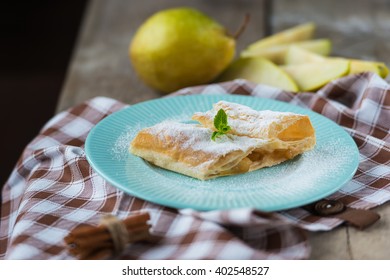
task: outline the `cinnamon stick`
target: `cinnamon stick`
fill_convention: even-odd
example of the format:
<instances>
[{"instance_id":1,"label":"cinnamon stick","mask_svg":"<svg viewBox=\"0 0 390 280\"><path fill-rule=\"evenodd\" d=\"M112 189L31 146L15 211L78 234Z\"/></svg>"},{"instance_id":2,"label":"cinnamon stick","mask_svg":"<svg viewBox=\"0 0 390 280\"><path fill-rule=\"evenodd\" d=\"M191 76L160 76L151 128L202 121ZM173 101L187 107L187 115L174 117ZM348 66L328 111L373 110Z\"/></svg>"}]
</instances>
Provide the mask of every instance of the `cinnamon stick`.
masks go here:
<instances>
[{"instance_id":1,"label":"cinnamon stick","mask_svg":"<svg viewBox=\"0 0 390 280\"><path fill-rule=\"evenodd\" d=\"M80 259L97 259L108 258L113 252L114 246L112 242L104 242L95 247L94 246L88 247L76 247L70 248L68 249L71 254L76 256ZM138 232L130 237L130 243L134 242L148 239L149 235L149 232Z\"/></svg>"},{"instance_id":2,"label":"cinnamon stick","mask_svg":"<svg viewBox=\"0 0 390 280\"><path fill-rule=\"evenodd\" d=\"M79 258L82 260L94 260L109 259L112 254L112 250L99 250L92 253L84 255Z\"/></svg>"},{"instance_id":3,"label":"cinnamon stick","mask_svg":"<svg viewBox=\"0 0 390 280\"><path fill-rule=\"evenodd\" d=\"M99 249L95 249L97 250L85 251L81 252L78 256L79 259L84 260L103 259L108 259L112 254L112 250L110 249L103 249L105 250Z\"/></svg>"},{"instance_id":4,"label":"cinnamon stick","mask_svg":"<svg viewBox=\"0 0 390 280\"><path fill-rule=\"evenodd\" d=\"M72 234L65 238L65 242L68 244L73 244L81 248L85 248L89 247L94 246L103 242L111 240L111 236L109 232L107 231L100 234L98 234L90 236L80 236ZM149 230L150 226L145 224L146 225L141 225L134 228L128 227L127 226L127 230L129 234L129 238L131 238L135 234L141 233L150 231Z\"/></svg>"},{"instance_id":5,"label":"cinnamon stick","mask_svg":"<svg viewBox=\"0 0 390 280\"><path fill-rule=\"evenodd\" d=\"M68 245L68 249L69 253L81 259L96 259L109 258L117 249L118 244L114 243L111 234L106 225L101 225L95 226L85 225L74 229L64 238L64 242ZM114 218L112 222L122 222L128 235L126 238L127 243L135 242L149 239L150 237L149 230L151 226L147 223L150 218L149 213L144 213L137 215L133 215L123 220L119 221ZM126 243L122 243L119 248L125 245Z\"/></svg>"},{"instance_id":6,"label":"cinnamon stick","mask_svg":"<svg viewBox=\"0 0 390 280\"><path fill-rule=\"evenodd\" d=\"M85 248L79 247L78 246L72 247L68 249L70 253L74 255L78 255L84 252L89 252L97 250L108 249L112 250L113 249L113 245L112 242L104 242L106 243L102 243L97 246L93 247L89 247Z\"/></svg>"},{"instance_id":7,"label":"cinnamon stick","mask_svg":"<svg viewBox=\"0 0 390 280\"><path fill-rule=\"evenodd\" d=\"M101 232L107 231L107 229L104 225L100 225L96 226L85 225L74 229L71 233L72 235L76 235L80 237L83 236L88 236L103 233ZM129 227L140 224L144 224L150 219L150 215L147 213L142 213L142 214L131 216L121 221L125 224L126 227Z\"/></svg>"}]
</instances>

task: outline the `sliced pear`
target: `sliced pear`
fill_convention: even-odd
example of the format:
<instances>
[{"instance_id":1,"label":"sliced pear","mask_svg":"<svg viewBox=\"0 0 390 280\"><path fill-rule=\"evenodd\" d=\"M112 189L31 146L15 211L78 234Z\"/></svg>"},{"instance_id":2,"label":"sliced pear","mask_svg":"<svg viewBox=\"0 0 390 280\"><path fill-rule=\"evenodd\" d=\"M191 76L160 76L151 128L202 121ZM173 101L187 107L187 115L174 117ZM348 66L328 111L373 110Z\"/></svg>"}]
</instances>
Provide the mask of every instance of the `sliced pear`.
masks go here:
<instances>
[{"instance_id":1,"label":"sliced pear","mask_svg":"<svg viewBox=\"0 0 390 280\"><path fill-rule=\"evenodd\" d=\"M317 62L321 62L326 60L326 57L313 52L305 49L298 46L291 46L287 51L285 57L285 63L286 65L299 64Z\"/></svg>"},{"instance_id":2,"label":"sliced pear","mask_svg":"<svg viewBox=\"0 0 390 280\"><path fill-rule=\"evenodd\" d=\"M340 59L338 60L328 60L320 62L314 62L302 64L282 66L281 68L287 72L295 81L301 91L313 91L323 86L329 82L337 78L344 76L349 73L350 62L347 60Z\"/></svg>"},{"instance_id":3,"label":"sliced pear","mask_svg":"<svg viewBox=\"0 0 390 280\"><path fill-rule=\"evenodd\" d=\"M373 72L379 75L381 75L381 73L377 65L374 63L368 61L356 60L350 60L351 64L350 65L350 69L349 73L351 74L365 72Z\"/></svg>"},{"instance_id":4,"label":"sliced pear","mask_svg":"<svg viewBox=\"0 0 390 280\"><path fill-rule=\"evenodd\" d=\"M380 72L380 76L383 78L386 78L389 74L390 70L389 69L384 63L378 62L377 64Z\"/></svg>"},{"instance_id":5,"label":"sliced pear","mask_svg":"<svg viewBox=\"0 0 390 280\"><path fill-rule=\"evenodd\" d=\"M299 42L274 46L269 48L252 50L248 50L241 52L241 57L253 57L260 56L268 59L277 64L284 64L286 54L290 47L295 46L314 52L321 55L329 55L331 48L331 41L328 39L317 39L315 40L310 40Z\"/></svg>"},{"instance_id":6,"label":"sliced pear","mask_svg":"<svg viewBox=\"0 0 390 280\"><path fill-rule=\"evenodd\" d=\"M389 74L389 70L385 64L381 62L373 61L369 61L354 59L350 59L339 57L325 57L304 49L296 46L291 46L287 52L285 58L285 62L287 65L307 63L327 61L328 60L350 60L350 67L349 74L365 72L372 72L377 74L384 78Z\"/></svg>"},{"instance_id":7,"label":"sliced pear","mask_svg":"<svg viewBox=\"0 0 390 280\"><path fill-rule=\"evenodd\" d=\"M252 58L239 58L230 65L222 74L218 79L218 81L227 81L241 78L256 83L264 84L276 87L285 90L294 92L298 92L298 87L292 78L285 72L279 67L270 61L264 58L260 57L254 57Z\"/></svg>"},{"instance_id":8,"label":"sliced pear","mask_svg":"<svg viewBox=\"0 0 390 280\"><path fill-rule=\"evenodd\" d=\"M349 61L351 62L350 69L350 74L354 73L369 72L373 72L377 74L383 78L386 78L389 72L389 70L385 64L380 62L372 61L368 61L352 59Z\"/></svg>"},{"instance_id":9,"label":"sliced pear","mask_svg":"<svg viewBox=\"0 0 390 280\"><path fill-rule=\"evenodd\" d=\"M274 34L270 36L264 38L249 45L247 49L252 50L268 48L274 46L300 41L308 40L312 38L317 25L311 22L307 23L301 24Z\"/></svg>"}]
</instances>

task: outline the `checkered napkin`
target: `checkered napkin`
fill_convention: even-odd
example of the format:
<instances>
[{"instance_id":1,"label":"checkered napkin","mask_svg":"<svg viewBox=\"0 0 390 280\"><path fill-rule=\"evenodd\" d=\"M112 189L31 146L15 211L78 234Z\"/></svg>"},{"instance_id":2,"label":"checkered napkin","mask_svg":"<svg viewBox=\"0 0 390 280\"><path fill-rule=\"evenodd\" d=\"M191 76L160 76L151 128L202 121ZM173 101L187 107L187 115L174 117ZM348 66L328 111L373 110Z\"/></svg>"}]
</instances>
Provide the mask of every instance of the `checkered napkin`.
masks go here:
<instances>
[{"instance_id":1,"label":"checkered napkin","mask_svg":"<svg viewBox=\"0 0 390 280\"><path fill-rule=\"evenodd\" d=\"M112 214L121 219L142 212L148 212L151 218L151 233L154 238L153 242L137 242L130 245L120 258L125 259L300 259L308 257L309 249L304 231L293 226L276 215L262 213L249 209L200 213L186 209L181 211L150 203L126 194L111 185L93 171L86 159L84 149L84 142L91 128L106 116L125 107L125 105L112 99L98 97L59 114L49 121L39 134L26 148L12 173L3 190L0 231L0 257L6 259L72 259L63 240L71 230L82 224L97 225L105 214Z\"/></svg>"},{"instance_id":2,"label":"checkered napkin","mask_svg":"<svg viewBox=\"0 0 390 280\"><path fill-rule=\"evenodd\" d=\"M315 94L307 93L293 94L262 85L255 85L242 80L237 80L233 83L227 83L208 86L184 89L176 93L176 95L189 94L211 94L215 92L226 94L237 94L248 95L279 100L305 108L310 109L325 116L339 124L353 137L360 151L360 160L358 169L353 179L340 190L326 199L338 201L352 209L369 209L382 204L390 200L390 85L384 80L375 74L371 73L361 73L363 74L352 75L336 80L328 84ZM321 230L330 230L344 222L344 220L336 217L315 215L302 208L297 208L279 213L285 218L303 228L314 231Z\"/></svg>"},{"instance_id":3,"label":"checkered napkin","mask_svg":"<svg viewBox=\"0 0 390 280\"><path fill-rule=\"evenodd\" d=\"M121 102L101 97L86 102L56 116L46 124L40 133L26 148L3 189L0 231L0 257L6 259L71 259L62 240L72 229L81 224L97 225L103 214L113 214L120 218L124 218L131 214L147 211L151 215L152 234L159 238L154 242L138 242L130 245L121 257L128 259L303 259L308 257L310 251L302 228L313 230L329 230L340 224L343 220L316 216L300 208L278 213L262 213L249 208L224 211L199 212L188 209L178 210L160 206L128 195L110 185L92 170L85 157L84 142L91 128L106 116L125 107ZM382 204L390 198L389 184L390 176L389 157L390 94L389 85L377 76L369 73L342 78L328 85L316 94L306 93L295 95L262 85L255 85L241 80L225 83L184 89L174 94L242 94L277 99L315 110L344 126L358 144L361 155L359 169L352 181L331 197L351 207L366 209Z\"/></svg>"}]
</instances>

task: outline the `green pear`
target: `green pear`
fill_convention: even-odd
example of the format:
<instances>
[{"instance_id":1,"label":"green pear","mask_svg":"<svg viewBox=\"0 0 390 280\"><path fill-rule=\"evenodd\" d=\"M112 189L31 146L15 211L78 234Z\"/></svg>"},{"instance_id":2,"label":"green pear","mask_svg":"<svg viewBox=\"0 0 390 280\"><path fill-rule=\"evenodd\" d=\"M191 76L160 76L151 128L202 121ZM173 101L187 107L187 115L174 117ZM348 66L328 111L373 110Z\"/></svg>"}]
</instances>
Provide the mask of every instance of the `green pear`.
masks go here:
<instances>
[{"instance_id":1,"label":"green pear","mask_svg":"<svg viewBox=\"0 0 390 280\"><path fill-rule=\"evenodd\" d=\"M279 32L272 35L264 38L253 43L248 46L247 50L255 51L254 50L267 48L283 44L286 44L295 42L308 40L312 38L317 25L311 22L301 24Z\"/></svg>"},{"instance_id":2,"label":"green pear","mask_svg":"<svg viewBox=\"0 0 390 280\"><path fill-rule=\"evenodd\" d=\"M249 58L239 58L232 63L222 74L217 80L220 81L227 81L235 79L245 79L252 82L257 83L264 84L272 86L289 91L298 92L298 87L291 77L279 67L270 61L264 58L260 57L251 57Z\"/></svg>"},{"instance_id":3,"label":"green pear","mask_svg":"<svg viewBox=\"0 0 390 280\"><path fill-rule=\"evenodd\" d=\"M280 67L289 74L294 80L298 86L301 91L313 91L318 89L334 79L344 76L349 73L350 61L342 59L336 60L328 60L321 62L315 62L282 66Z\"/></svg>"},{"instance_id":4,"label":"green pear","mask_svg":"<svg viewBox=\"0 0 390 280\"><path fill-rule=\"evenodd\" d=\"M314 40L310 40L304 41L285 44L278 45L263 49L245 50L241 52L241 57L254 57L259 56L264 57L272 61L277 64L284 64L286 55L291 46L296 46L314 52L321 55L328 55L331 50L331 41L328 39L318 39Z\"/></svg>"},{"instance_id":5,"label":"green pear","mask_svg":"<svg viewBox=\"0 0 390 280\"><path fill-rule=\"evenodd\" d=\"M153 88L166 93L174 91L184 87L207 83L216 78L233 60L235 52L235 39L227 35L225 28L214 20L197 10L183 7L163 10L153 15L144 22L137 31L129 47L129 55L133 66L137 74L145 83Z\"/></svg>"}]
</instances>

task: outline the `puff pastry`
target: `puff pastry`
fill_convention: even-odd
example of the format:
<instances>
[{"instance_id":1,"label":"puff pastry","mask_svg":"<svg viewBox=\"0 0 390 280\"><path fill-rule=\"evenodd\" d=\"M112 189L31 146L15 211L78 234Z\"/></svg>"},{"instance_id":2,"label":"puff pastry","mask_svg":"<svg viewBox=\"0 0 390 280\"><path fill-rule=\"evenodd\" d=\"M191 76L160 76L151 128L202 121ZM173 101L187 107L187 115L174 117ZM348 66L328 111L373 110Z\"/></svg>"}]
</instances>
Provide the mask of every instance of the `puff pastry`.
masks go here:
<instances>
[{"instance_id":1,"label":"puff pastry","mask_svg":"<svg viewBox=\"0 0 390 280\"><path fill-rule=\"evenodd\" d=\"M289 113L266 111L256 111L238 104L226 102L218 102L210 111L203 113L195 113L192 118L199 121L201 125L183 123L171 121L165 121L140 131L130 144L130 152L160 167L190 176L198 179L205 180L217 177L249 172L264 167L275 165L313 148L315 144L315 135L314 130L307 116ZM224 109L228 117L228 123L232 130L226 135L220 137L215 141L210 140L214 129L213 121L216 113L220 108Z\"/></svg>"},{"instance_id":2,"label":"puff pastry","mask_svg":"<svg viewBox=\"0 0 390 280\"><path fill-rule=\"evenodd\" d=\"M250 158L257 158L257 169L262 167L275 165L305 152L314 148L316 142L315 131L309 118L307 115L298 114L290 112L280 112L267 110L261 111L257 111L243 105L224 101L221 101L213 105L213 109L204 113L200 112L193 115L192 119L199 121L203 126L214 130L214 117L219 109L223 109L227 115L231 129L229 133L239 136L245 136L253 138L265 140L267 145L254 150Z\"/></svg>"},{"instance_id":3,"label":"puff pastry","mask_svg":"<svg viewBox=\"0 0 390 280\"><path fill-rule=\"evenodd\" d=\"M232 135L228 136L224 135L215 141L211 141L212 130L195 124L188 124L166 121L149 128L144 129L139 132L131 143L130 152L158 166L203 180L209 179L215 177L242 173L250 171L252 162L246 158L252 153L254 149L266 144L266 141L243 136Z\"/></svg>"}]
</instances>

